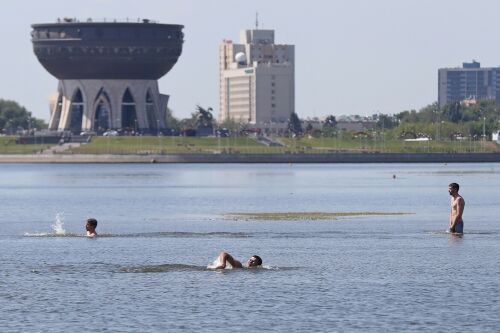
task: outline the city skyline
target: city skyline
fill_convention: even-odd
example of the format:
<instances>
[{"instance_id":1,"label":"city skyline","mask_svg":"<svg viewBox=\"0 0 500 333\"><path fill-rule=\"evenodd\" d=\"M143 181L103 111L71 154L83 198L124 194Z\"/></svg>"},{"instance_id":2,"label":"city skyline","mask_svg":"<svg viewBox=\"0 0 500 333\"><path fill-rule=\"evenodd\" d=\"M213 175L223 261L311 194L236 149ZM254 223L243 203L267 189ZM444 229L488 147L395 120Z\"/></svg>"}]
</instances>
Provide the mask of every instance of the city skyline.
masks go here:
<instances>
[{"instance_id":1,"label":"city skyline","mask_svg":"<svg viewBox=\"0 0 500 333\"><path fill-rule=\"evenodd\" d=\"M437 100L438 68L460 67L462 63L475 59L487 68L500 66L500 46L493 42L500 24L496 19L495 14L500 5L492 0L477 1L472 7L468 2L445 0L437 2L412 0L408 1L385 0L374 3L367 1L318 1L311 3L299 3L254 1L252 8L241 9L232 2L221 0L216 5L199 0L191 0L182 2L145 0L139 3L129 0L121 1L90 0L81 6L63 0L49 0L42 3L23 1L2 3L0 36L6 45L0 57L0 98L15 100L32 112L35 117L49 120L48 97L53 91L58 80L43 70L33 53L30 39L31 23L54 23L58 17L75 17L83 21L89 17L100 20L149 18L163 23L185 25L185 40L184 49L177 65L170 73L159 81L160 89L171 96L169 105L177 118L189 117L197 104L213 107L216 118L219 110L218 47L223 39L238 40L238 31L255 28L255 13L259 12L260 28L275 30L280 43L296 45L296 98L295 109L301 118L349 114L369 115L378 112L392 114L409 109L418 109Z\"/></svg>"}]
</instances>

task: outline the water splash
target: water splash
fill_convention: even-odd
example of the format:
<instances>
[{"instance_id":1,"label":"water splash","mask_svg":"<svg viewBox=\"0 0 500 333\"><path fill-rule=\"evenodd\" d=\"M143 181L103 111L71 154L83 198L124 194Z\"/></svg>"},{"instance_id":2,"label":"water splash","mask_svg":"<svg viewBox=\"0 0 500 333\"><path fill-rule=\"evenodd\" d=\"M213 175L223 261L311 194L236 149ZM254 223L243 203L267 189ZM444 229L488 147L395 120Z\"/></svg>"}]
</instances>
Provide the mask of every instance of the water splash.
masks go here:
<instances>
[{"instance_id":1,"label":"water splash","mask_svg":"<svg viewBox=\"0 0 500 333\"><path fill-rule=\"evenodd\" d=\"M53 230L56 235L66 235L66 232L64 228L64 213L58 213L56 214L55 223L51 225L51 226Z\"/></svg>"},{"instance_id":2,"label":"water splash","mask_svg":"<svg viewBox=\"0 0 500 333\"><path fill-rule=\"evenodd\" d=\"M209 269L215 269L221 265L221 263L219 259L219 257L217 257L213 262L208 264L206 268ZM226 268L232 268L232 266L228 263L227 262Z\"/></svg>"}]
</instances>

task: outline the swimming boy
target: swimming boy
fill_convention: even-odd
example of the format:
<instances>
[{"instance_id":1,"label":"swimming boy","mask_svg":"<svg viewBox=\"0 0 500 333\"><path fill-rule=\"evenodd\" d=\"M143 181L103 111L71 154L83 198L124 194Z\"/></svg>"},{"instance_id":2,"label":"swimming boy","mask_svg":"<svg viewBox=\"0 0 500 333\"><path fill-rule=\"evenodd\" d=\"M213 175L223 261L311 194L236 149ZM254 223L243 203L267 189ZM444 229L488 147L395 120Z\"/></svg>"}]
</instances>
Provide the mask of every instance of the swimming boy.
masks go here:
<instances>
[{"instance_id":1,"label":"swimming boy","mask_svg":"<svg viewBox=\"0 0 500 333\"><path fill-rule=\"evenodd\" d=\"M462 217L465 205L465 202L462 196L459 195L459 184L455 183L451 183L448 188L449 194L452 196L451 201L451 209L450 214L449 233L463 233L464 224Z\"/></svg>"},{"instance_id":2,"label":"swimming boy","mask_svg":"<svg viewBox=\"0 0 500 333\"><path fill-rule=\"evenodd\" d=\"M97 236L97 234L95 230L97 226L97 220L93 218L88 218L86 224L86 233L87 237L93 237Z\"/></svg>"},{"instance_id":3,"label":"swimming boy","mask_svg":"<svg viewBox=\"0 0 500 333\"><path fill-rule=\"evenodd\" d=\"M241 262L233 258L229 253L225 252L221 252L218 258L219 264L220 265L215 268L218 269L223 269L225 268L227 263L228 263L234 268L243 268L243 266ZM253 255L253 256L249 258L246 264L248 268L258 267L258 266L262 265L262 259L257 255Z\"/></svg>"}]
</instances>

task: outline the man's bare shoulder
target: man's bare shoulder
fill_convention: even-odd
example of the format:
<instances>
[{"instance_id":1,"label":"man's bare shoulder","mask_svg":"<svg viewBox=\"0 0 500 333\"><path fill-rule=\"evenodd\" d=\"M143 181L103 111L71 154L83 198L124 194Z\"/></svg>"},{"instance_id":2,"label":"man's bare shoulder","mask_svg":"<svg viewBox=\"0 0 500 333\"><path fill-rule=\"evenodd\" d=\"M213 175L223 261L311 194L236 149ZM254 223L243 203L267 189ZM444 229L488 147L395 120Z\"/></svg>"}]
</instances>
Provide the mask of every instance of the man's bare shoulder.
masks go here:
<instances>
[{"instance_id":1,"label":"man's bare shoulder","mask_svg":"<svg viewBox=\"0 0 500 333\"><path fill-rule=\"evenodd\" d=\"M241 262L237 260L234 260L234 264L233 266L232 264L233 268L243 268L243 266Z\"/></svg>"}]
</instances>

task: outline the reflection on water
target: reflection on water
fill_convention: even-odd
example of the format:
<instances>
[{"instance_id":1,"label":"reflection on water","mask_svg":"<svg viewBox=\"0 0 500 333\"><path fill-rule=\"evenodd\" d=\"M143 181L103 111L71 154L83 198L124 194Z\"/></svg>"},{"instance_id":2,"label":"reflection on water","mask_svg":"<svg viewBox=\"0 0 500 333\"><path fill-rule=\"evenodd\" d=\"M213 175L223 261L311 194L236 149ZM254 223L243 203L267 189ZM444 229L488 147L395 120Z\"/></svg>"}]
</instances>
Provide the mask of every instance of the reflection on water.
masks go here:
<instances>
[{"instance_id":1,"label":"reflection on water","mask_svg":"<svg viewBox=\"0 0 500 333\"><path fill-rule=\"evenodd\" d=\"M449 234L449 243L453 245L461 245L463 241L464 235L465 234L459 234L453 233L455 234Z\"/></svg>"}]
</instances>

